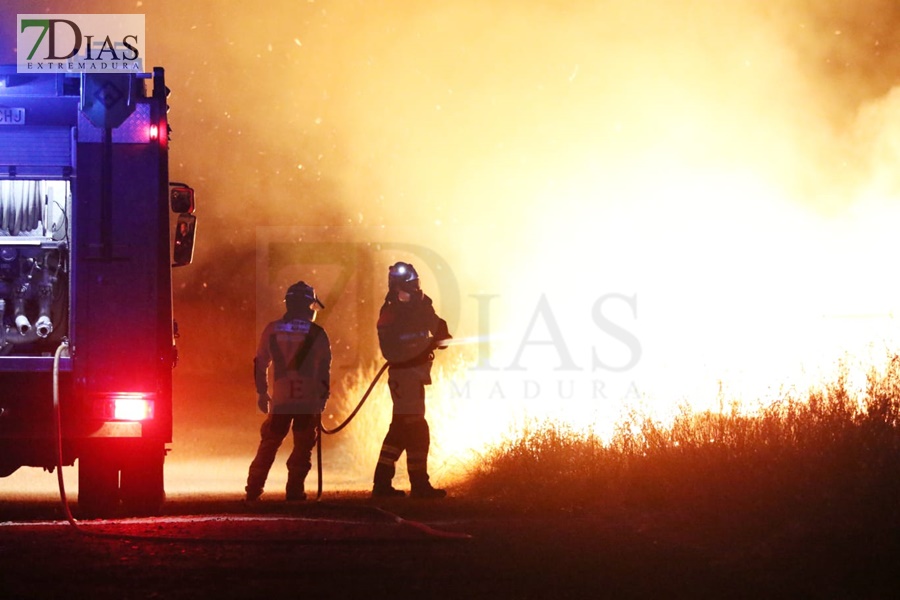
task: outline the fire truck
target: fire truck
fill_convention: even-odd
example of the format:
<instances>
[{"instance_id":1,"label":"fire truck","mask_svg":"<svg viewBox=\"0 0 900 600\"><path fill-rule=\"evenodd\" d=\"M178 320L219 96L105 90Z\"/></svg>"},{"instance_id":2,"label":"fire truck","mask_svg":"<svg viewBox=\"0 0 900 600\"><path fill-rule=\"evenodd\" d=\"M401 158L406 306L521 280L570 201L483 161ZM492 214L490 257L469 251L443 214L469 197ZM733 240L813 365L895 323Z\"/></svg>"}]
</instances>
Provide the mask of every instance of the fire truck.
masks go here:
<instances>
[{"instance_id":1,"label":"fire truck","mask_svg":"<svg viewBox=\"0 0 900 600\"><path fill-rule=\"evenodd\" d=\"M7 477L21 467L59 468L78 464L78 510L83 515L154 514L164 501L164 464L173 433L172 371L177 361L177 326L173 318L172 271L192 261L195 224L193 191L188 185L169 182L168 154L170 133L164 69L155 68L152 73L18 73L14 67L0 67L0 476Z\"/></svg>"}]
</instances>

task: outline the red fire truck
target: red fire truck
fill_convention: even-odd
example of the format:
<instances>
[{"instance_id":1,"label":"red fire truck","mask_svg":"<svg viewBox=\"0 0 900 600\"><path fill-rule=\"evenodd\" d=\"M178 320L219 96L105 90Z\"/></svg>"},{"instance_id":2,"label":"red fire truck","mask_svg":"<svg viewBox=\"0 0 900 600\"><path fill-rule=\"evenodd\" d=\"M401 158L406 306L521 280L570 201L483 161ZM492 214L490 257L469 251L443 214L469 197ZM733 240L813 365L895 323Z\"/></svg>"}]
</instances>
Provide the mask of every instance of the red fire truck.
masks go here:
<instances>
[{"instance_id":1,"label":"red fire truck","mask_svg":"<svg viewBox=\"0 0 900 600\"><path fill-rule=\"evenodd\" d=\"M6 477L24 466L52 469L78 463L78 510L82 515L153 514L164 500L164 462L172 436L172 371L177 359L172 294L172 267L191 263L195 228L193 189L169 182L167 96L163 68L147 74L17 73L15 67L0 67L0 476Z\"/></svg>"}]
</instances>

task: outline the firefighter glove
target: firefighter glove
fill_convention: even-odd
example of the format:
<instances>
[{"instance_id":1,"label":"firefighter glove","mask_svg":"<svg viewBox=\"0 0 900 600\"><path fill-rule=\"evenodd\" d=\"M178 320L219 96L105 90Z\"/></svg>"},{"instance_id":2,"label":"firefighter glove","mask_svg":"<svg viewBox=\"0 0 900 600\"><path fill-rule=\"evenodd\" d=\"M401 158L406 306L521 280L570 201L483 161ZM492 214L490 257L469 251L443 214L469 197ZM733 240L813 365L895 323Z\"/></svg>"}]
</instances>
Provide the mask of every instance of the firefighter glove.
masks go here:
<instances>
[{"instance_id":1,"label":"firefighter glove","mask_svg":"<svg viewBox=\"0 0 900 600\"><path fill-rule=\"evenodd\" d=\"M448 345L441 343L452 339L452 335L449 333L448 326L445 320L440 319L437 327L434 333L435 346L439 349L446 349Z\"/></svg>"},{"instance_id":2,"label":"firefighter glove","mask_svg":"<svg viewBox=\"0 0 900 600\"><path fill-rule=\"evenodd\" d=\"M449 333L446 333L445 337L441 338L442 339L437 340L437 349L443 350L448 348L447 342L453 338Z\"/></svg>"},{"instance_id":3,"label":"firefighter glove","mask_svg":"<svg viewBox=\"0 0 900 600\"><path fill-rule=\"evenodd\" d=\"M268 409L271 399L268 394L269 393L264 392L258 394L258 399L257 403L260 411L267 415Z\"/></svg>"}]
</instances>

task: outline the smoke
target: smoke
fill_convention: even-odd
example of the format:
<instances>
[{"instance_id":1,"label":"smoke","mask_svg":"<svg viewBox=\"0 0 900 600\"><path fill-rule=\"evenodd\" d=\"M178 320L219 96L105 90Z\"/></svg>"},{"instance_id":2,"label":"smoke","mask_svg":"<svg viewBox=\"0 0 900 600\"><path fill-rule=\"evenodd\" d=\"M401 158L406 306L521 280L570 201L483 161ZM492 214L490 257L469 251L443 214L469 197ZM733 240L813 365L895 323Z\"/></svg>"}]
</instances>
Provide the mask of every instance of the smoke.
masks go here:
<instances>
[{"instance_id":1,"label":"smoke","mask_svg":"<svg viewBox=\"0 0 900 600\"><path fill-rule=\"evenodd\" d=\"M900 53L895 48L900 9L890 0L854 2L580 1L438 1L168 2L83 2L77 10L146 12L150 62L165 65L171 94L172 176L196 186L199 205L197 264L176 273L185 411L198 420L211 404L222 423L253 401L247 371L261 321L277 316L280 291L292 281L270 281L258 268L259 239L277 239L280 225L302 226L307 240L363 243L378 286L385 267L395 260L421 261L398 246L428 248L449 266L449 272L424 268L423 284L442 312L457 312L456 336L505 334L510 345L492 344L490 359L506 378L519 350L521 367L542 373L558 366L562 344L585 377L603 377L613 395L630 394L631 386L687 398L701 379L705 394L728 374L759 386L795 368L806 354L867 343L871 331L852 320L824 333L822 317L892 313L898 300L887 274L899 214L897 179ZM327 266L303 264L292 270L338 301L320 316L335 340L335 355L347 354L362 331L372 328L382 289L349 293ZM641 342L639 366L625 373L593 372L594 360L623 366L631 349L597 325L596 300L610 293L636 299L636 309L613 301L609 318ZM208 399L199 381L236 372L246 384ZM72 2L41 1L17 4L17 12L74 12ZM450 276L459 285L457 299L433 293ZM3 32L11 31L14 12L3 12ZM271 301L260 304L259 285L271 292Z\"/></svg>"}]
</instances>

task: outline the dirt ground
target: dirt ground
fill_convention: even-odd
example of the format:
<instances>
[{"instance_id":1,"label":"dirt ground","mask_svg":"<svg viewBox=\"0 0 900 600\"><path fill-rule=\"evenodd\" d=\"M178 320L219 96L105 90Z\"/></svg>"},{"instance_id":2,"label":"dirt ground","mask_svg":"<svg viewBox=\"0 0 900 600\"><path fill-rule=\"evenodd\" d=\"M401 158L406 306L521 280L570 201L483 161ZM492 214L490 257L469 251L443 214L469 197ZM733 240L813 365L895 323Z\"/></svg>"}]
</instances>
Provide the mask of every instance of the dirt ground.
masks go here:
<instances>
[{"instance_id":1,"label":"dirt ground","mask_svg":"<svg viewBox=\"0 0 900 600\"><path fill-rule=\"evenodd\" d=\"M249 506L233 498L168 499L162 517L79 522L78 530L66 522L61 506L53 501L0 502L0 598L266 598L285 597L451 598L702 598L740 597L875 598L892 596L900 581L895 543L812 531L778 531L732 536L647 515L547 514L516 514L487 502L452 497L442 501L395 500L374 504L362 494L325 495L322 502L288 503L276 498Z\"/></svg>"}]
</instances>

